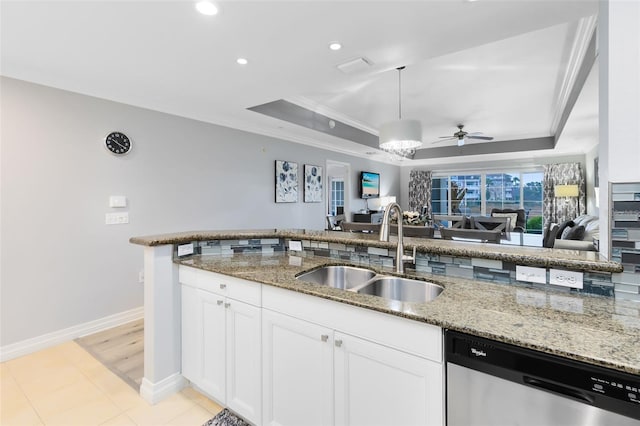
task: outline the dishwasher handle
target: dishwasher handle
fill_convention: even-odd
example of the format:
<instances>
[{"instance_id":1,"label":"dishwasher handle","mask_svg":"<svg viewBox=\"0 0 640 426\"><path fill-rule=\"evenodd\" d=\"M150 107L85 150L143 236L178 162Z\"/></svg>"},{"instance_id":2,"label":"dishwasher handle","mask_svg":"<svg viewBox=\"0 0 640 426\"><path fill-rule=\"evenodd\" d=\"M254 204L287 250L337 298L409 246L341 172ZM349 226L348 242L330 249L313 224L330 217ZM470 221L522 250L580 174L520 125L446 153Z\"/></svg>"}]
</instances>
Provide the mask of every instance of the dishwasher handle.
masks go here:
<instances>
[{"instance_id":1,"label":"dishwasher handle","mask_svg":"<svg viewBox=\"0 0 640 426\"><path fill-rule=\"evenodd\" d=\"M553 383L538 379L528 376L524 376L523 379L525 384L564 395L570 397L577 399L584 402L592 405L595 400L592 396L571 388Z\"/></svg>"}]
</instances>

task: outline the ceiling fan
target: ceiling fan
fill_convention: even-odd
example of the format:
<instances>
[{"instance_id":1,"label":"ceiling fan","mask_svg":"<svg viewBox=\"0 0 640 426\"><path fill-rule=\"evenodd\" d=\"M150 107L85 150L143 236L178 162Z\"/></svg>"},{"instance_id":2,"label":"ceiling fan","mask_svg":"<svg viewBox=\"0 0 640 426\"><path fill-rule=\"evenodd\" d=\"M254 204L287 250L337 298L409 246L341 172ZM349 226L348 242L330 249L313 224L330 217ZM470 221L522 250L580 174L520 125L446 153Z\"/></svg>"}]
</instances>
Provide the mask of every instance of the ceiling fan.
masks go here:
<instances>
[{"instance_id":1,"label":"ceiling fan","mask_svg":"<svg viewBox=\"0 0 640 426\"><path fill-rule=\"evenodd\" d=\"M458 124L457 126L459 130L452 135L454 136L441 136L441 140L432 143L437 143L444 142L450 140L457 140L458 146L463 146L466 139L487 140L492 140L495 138L488 136L481 136L484 134L481 132L477 132L469 133L463 130L464 124Z\"/></svg>"}]
</instances>

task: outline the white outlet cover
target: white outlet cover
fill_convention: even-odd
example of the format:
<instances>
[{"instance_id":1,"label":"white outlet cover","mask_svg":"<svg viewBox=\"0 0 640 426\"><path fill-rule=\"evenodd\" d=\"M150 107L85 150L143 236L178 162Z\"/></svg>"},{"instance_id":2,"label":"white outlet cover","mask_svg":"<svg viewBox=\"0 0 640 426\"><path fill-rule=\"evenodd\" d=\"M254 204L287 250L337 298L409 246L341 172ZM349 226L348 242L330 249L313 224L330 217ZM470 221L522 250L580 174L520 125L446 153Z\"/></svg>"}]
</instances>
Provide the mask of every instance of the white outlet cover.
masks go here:
<instances>
[{"instance_id":1,"label":"white outlet cover","mask_svg":"<svg viewBox=\"0 0 640 426\"><path fill-rule=\"evenodd\" d=\"M108 225L124 224L128 224L129 222L129 217L128 212L120 212L116 213L106 213L105 216L105 223Z\"/></svg>"},{"instance_id":2,"label":"white outlet cover","mask_svg":"<svg viewBox=\"0 0 640 426\"><path fill-rule=\"evenodd\" d=\"M291 240L293 241L289 241L289 250L292 251L302 251L302 242L300 241L295 241Z\"/></svg>"},{"instance_id":3,"label":"white outlet cover","mask_svg":"<svg viewBox=\"0 0 640 426\"><path fill-rule=\"evenodd\" d=\"M583 287L583 273L579 272L556 269L550 269L550 278L549 283L553 285L582 289Z\"/></svg>"},{"instance_id":4,"label":"white outlet cover","mask_svg":"<svg viewBox=\"0 0 640 426\"><path fill-rule=\"evenodd\" d=\"M194 250L194 246L193 243L190 243L186 244L178 245L177 249L177 253L179 257L182 256L193 254Z\"/></svg>"},{"instance_id":5,"label":"white outlet cover","mask_svg":"<svg viewBox=\"0 0 640 426\"><path fill-rule=\"evenodd\" d=\"M546 270L545 268L541 268L531 267L516 265L516 280L521 281L531 282L543 284L546 284L547 279Z\"/></svg>"}]
</instances>

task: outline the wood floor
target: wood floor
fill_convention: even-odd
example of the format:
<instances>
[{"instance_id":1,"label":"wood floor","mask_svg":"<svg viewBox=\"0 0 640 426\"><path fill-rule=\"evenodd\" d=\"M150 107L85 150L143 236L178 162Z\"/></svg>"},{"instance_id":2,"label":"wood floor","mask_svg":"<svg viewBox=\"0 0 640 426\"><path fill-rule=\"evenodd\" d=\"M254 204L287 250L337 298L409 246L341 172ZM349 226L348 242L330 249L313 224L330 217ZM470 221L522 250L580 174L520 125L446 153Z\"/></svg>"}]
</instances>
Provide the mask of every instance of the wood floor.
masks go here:
<instances>
[{"instance_id":1,"label":"wood floor","mask_svg":"<svg viewBox=\"0 0 640 426\"><path fill-rule=\"evenodd\" d=\"M117 327L77 339L77 343L90 353L110 370L121 378L138 392L144 373L144 323L141 319Z\"/></svg>"}]
</instances>

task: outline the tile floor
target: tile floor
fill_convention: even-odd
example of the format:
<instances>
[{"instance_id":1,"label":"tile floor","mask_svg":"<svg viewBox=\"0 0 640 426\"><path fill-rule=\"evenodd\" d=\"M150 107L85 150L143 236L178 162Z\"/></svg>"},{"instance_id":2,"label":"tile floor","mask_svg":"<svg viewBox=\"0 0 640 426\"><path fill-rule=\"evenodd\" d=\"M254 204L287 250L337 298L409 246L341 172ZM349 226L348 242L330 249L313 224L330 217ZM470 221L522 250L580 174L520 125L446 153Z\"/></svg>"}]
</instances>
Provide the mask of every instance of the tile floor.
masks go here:
<instances>
[{"instance_id":1,"label":"tile floor","mask_svg":"<svg viewBox=\"0 0 640 426\"><path fill-rule=\"evenodd\" d=\"M102 425L162 425L199 426L222 410L220 406L189 387L153 406L142 399L136 391L109 370L76 343L72 341L0 364L0 426L52 425L79 426Z\"/></svg>"}]
</instances>

